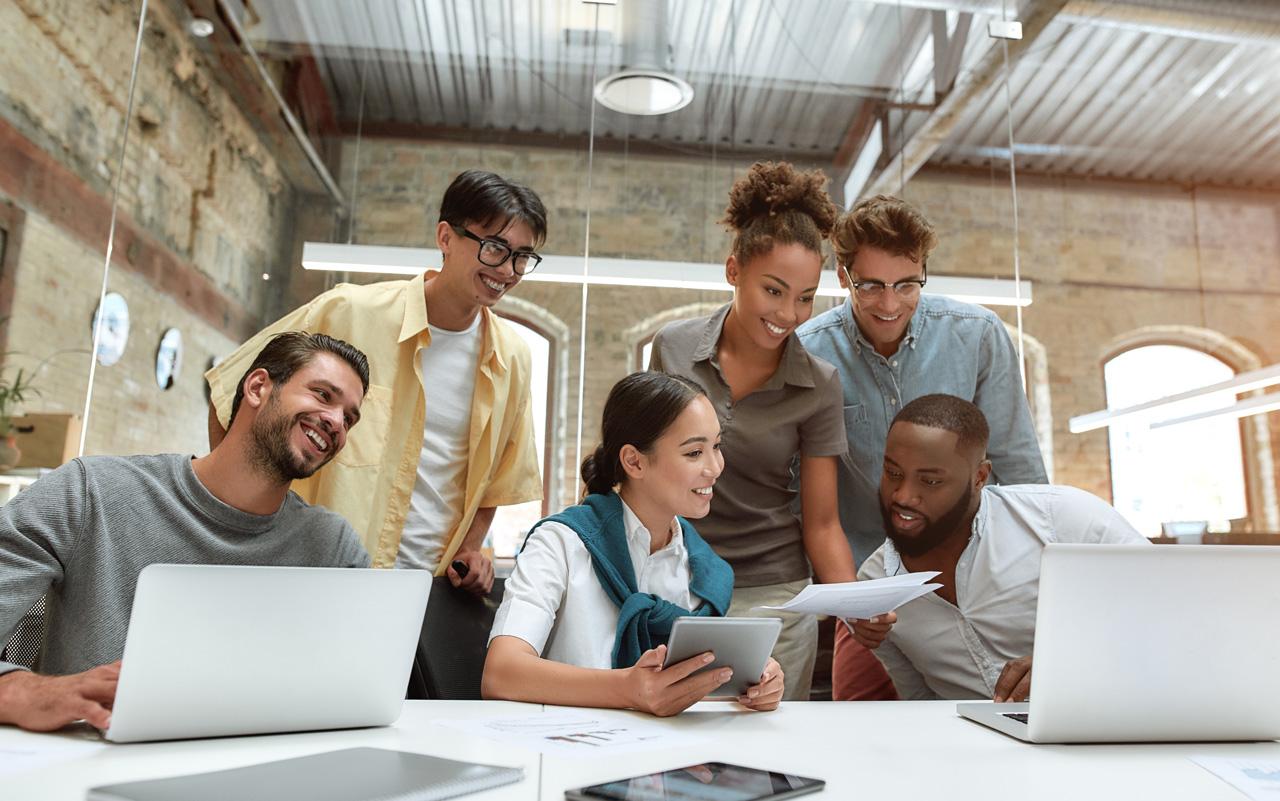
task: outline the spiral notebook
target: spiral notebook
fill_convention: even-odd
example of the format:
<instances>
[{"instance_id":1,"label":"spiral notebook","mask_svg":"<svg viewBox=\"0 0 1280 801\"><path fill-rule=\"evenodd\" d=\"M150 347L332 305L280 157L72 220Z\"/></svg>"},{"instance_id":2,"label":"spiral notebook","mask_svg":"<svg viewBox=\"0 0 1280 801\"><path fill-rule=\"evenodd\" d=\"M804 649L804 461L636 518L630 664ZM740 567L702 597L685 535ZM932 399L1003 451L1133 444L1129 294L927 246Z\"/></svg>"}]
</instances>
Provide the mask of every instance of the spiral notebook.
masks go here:
<instances>
[{"instance_id":1,"label":"spiral notebook","mask_svg":"<svg viewBox=\"0 0 1280 801\"><path fill-rule=\"evenodd\" d=\"M437 801L521 781L524 769L456 761L427 755L374 748L352 748L238 768L169 778L124 783L91 788L87 801L225 801L232 798L238 801Z\"/></svg>"}]
</instances>

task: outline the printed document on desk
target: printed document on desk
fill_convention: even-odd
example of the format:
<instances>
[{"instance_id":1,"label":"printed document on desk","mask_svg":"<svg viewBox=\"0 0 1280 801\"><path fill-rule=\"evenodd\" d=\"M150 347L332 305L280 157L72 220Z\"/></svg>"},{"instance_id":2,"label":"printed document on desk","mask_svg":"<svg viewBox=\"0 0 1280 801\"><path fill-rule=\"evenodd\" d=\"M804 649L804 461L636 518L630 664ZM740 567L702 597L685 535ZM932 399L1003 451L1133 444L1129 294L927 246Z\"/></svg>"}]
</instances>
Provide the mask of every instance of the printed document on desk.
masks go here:
<instances>
[{"instance_id":1,"label":"printed document on desk","mask_svg":"<svg viewBox=\"0 0 1280 801\"><path fill-rule=\"evenodd\" d=\"M685 747L703 739L651 722L636 720L629 716L592 714L589 710L572 712L539 714L512 718L436 721L437 725L509 743L543 753L586 757L603 753L616 754L658 748Z\"/></svg>"},{"instance_id":2,"label":"printed document on desk","mask_svg":"<svg viewBox=\"0 0 1280 801\"><path fill-rule=\"evenodd\" d=\"M53 734L37 735L25 736L18 742L0 744L0 775L29 771L54 763L76 759L90 754L105 747L102 743L77 740Z\"/></svg>"},{"instance_id":3,"label":"printed document on desk","mask_svg":"<svg viewBox=\"0 0 1280 801\"><path fill-rule=\"evenodd\" d=\"M938 583L925 583L938 575L937 571L903 574L879 579L833 584L813 584L806 587L791 600L781 606L765 606L757 608L823 615L849 619L866 619L889 612L940 587Z\"/></svg>"},{"instance_id":4,"label":"printed document on desk","mask_svg":"<svg viewBox=\"0 0 1280 801\"><path fill-rule=\"evenodd\" d=\"M1234 787L1253 801L1280 801L1280 760L1198 756L1190 758L1195 763L1208 770Z\"/></svg>"}]
</instances>

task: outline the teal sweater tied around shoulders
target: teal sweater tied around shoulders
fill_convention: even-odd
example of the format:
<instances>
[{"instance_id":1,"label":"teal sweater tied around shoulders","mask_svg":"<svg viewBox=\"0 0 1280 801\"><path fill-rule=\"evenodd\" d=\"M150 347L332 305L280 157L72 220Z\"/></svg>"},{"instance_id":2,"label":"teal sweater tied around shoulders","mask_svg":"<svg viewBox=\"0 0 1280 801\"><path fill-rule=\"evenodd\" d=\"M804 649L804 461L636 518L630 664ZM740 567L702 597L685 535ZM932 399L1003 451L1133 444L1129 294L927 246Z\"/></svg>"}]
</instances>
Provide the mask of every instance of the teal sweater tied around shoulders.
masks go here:
<instances>
[{"instance_id":1,"label":"teal sweater tied around shoulders","mask_svg":"<svg viewBox=\"0 0 1280 801\"><path fill-rule=\"evenodd\" d=\"M734 580L732 568L708 546L688 521L678 517L688 555L690 574L690 590L705 601L695 610L689 610L649 593L640 593L628 546L623 503L615 492L588 495L582 503L539 521L529 533L548 520L561 523L577 533L590 555L595 573L607 595L619 608L612 662L614 669L633 666L645 651L667 642L675 619L682 616L725 616L730 604Z\"/></svg>"}]
</instances>

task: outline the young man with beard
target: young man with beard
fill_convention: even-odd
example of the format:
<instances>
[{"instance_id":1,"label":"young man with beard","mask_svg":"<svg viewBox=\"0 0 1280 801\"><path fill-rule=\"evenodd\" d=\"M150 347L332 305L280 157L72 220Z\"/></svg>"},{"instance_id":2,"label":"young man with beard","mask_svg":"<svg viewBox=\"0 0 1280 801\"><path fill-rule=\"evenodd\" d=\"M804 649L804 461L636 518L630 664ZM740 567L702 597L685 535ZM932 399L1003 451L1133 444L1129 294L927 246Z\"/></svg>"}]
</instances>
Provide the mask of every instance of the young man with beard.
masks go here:
<instances>
[{"instance_id":1,"label":"young man with beard","mask_svg":"<svg viewBox=\"0 0 1280 801\"><path fill-rule=\"evenodd\" d=\"M1041 549L1049 542L1133 544L1147 542L1114 508L1095 496L1073 487L1048 485L985 486L993 468L986 452L989 431L987 421L976 404L951 395L933 394L915 399L897 414L888 433L879 490L879 502L887 540L862 564L858 579L872 579L912 572L939 571L940 588L898 609L898 621L875 654L886 667L901 698L910 700L991 698L997 701L1024 701L1029 695Z\"/></svg>"},{"instance_id":2,"label":"young man with beard","mask_svg":"<svg viewBox=\"0 0 1280 801\"><path fill-rule=\"evenodd\" d=\"M341 513L359 533L376 567L418 568L449 576L454 585L485 595L493 583L492 563L479 551L497 507L541 499L542 485L535 446L530 389L531 358L526 344L490 309L541 261L535 250L546 238L546 210L536 193L490 172L467 171L456 177L444 194L433 238L442 254L442 268L407 280L335 287L269 326L205 375L211 386L210 442L219 441L232 407L233 380L270 335L282 330L320 331L347 340L369 354L372 370L363 424L346 451L332 465L293 487L303 499ZM466 565L464 577L450 565L455 561Z\"/></svg>"},{"instance_id":3,"label":"young man with beard","mask_svg":"<svg viewBox=\"0 0 1280 801\"><path fill-rule=\"evenodd\" d=\"M46 602L42 648L35 673L0 660L0 721L33 730L53 730L81 718L100 728L108 727L137 579L142 569L152 563L368 567L368 557L352 527L335 513L308 504L288 490L291 482L311 475L343 450L349 429L357 423L368 380L368 363L359 349L325 335L290 332L274 337L255 358L239 383L227 436L207 455L103 456L76 458L44 477L0 509L0 643L7 643L23 617L42 595Z\"/></svg>"}]
</instances>

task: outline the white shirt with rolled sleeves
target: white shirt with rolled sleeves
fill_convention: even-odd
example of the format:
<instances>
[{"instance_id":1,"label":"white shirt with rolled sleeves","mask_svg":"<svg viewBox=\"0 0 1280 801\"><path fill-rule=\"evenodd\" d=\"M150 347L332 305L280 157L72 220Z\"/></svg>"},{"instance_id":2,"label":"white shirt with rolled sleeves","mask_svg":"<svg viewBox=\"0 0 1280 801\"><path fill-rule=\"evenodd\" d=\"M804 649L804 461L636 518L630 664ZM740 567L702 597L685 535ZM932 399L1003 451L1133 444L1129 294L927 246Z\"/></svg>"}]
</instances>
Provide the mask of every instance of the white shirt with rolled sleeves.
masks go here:
<instances>
[{"instance_id":1,"label":"white shirt with rolled sleeves","mask_svg":"<svg viewBox=\"0 0 1280 801\"><path fill-rule=\"evenodd\" d=\"M1072 487L1052 485L985 486L970 539L956 566L956 607L933 592L897 609L898 619L885 642L874 652L885 666L903 700L948 699L991 699L1001 670L1011 660L1032 654L1037 605L1041 550L1052 542L1126 544L1149 543L1113 507L1090 493ZM908 572L889 539L864 562L857 578L872 579Z\"/></svg>"},{"instance_id":2,"label":"white shirt with rolled sleeves","mask_svg":"<svg viewBox=\"0 0 1280 801\"><path fill-rule=\"evenodd\" d=\"M517 557L515 570L505 584L503 599L490 633L490 641L497 636L515 636L525 641L545 659L586 668L611 669L619 609L607 596L595 573L589 552L575 531L558 522L544 522L535 529ZM688 555L681 528L674 517L671 522L672 539L665 547L650 555L651 535L624 502L624 520L630 555L640 592L650 593L692 611L703 600L691 592Z\"/></svg>"}]
</instances>

